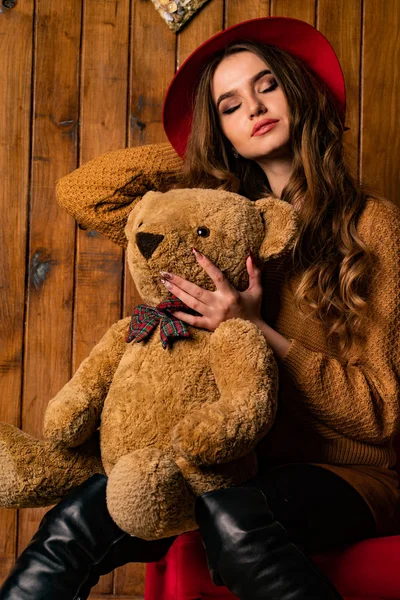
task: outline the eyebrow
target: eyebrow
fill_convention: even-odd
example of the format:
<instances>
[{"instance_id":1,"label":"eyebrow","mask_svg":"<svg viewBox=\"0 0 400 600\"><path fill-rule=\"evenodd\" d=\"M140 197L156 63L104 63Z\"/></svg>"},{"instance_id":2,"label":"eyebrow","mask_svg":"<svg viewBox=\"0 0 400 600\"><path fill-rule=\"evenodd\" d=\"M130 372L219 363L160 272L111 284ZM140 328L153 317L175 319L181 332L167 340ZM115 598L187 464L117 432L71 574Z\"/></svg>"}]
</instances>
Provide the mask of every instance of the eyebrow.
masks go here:
<instances>
[{"instance_id":1,"label":"eyebrow","mask_svg":"<svg viewBox=\"0 0 400 600\"><path fill-rule=\"evenodd\" d=\"M221 102L225 99L233 96L237 93L237 89L233 89L219 96L216 105L217 110ZM249 81L252 84L256 83L257 81L267 74L272 74L270 70L268 69L264 69L266 70L261 71L252 77Z\"/></svg>"}]
</instances>

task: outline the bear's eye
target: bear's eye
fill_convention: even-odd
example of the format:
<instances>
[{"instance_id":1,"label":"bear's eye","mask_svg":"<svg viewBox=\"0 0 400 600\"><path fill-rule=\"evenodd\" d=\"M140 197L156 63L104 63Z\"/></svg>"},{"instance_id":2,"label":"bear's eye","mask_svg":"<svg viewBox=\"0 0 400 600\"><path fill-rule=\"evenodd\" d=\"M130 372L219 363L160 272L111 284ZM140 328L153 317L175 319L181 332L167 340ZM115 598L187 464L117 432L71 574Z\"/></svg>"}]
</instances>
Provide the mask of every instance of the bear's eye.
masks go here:
<instances>
[{"instance_id":1,"label":"bear's eye","mask_svg":"<svg viewBox=\"0 0 400 600\"><path fill-rule=\"evenodd\" d=\"M143 222L141 222L138 224L138 228L140 228L143 224Z\"/></svg>"},{"instance_id":2,"label":"bear's eye","mask_svg":"<svg viewBox=\"0 0 400 600\"><path fill-rule=\"evenodd\" d=\"M207 237L210 235L210 231L207 227L201 226L199 227L198 227L196 231L198 236L203 237Z\"/></svg>"}]
</instances>

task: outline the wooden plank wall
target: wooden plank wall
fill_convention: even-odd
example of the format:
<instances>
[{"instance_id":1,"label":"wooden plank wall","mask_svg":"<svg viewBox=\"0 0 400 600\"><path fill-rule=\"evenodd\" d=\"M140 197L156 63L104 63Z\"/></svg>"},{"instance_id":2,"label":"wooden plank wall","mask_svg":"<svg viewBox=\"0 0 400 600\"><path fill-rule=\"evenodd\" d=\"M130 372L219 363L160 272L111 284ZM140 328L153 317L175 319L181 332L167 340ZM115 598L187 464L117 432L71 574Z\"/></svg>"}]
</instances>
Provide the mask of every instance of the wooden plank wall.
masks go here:
<instances>
[{"instance_id":1,"label":"wooden plank wall","mask_svg":"<svg viewBox=\"0 0 400 600\"><path fill-rule=\"evenodd\" d=\"M396 129L400 93L398 32L400 19L400 2L393 0L211 0L177 36L169 30L148 0L19 0L14 9L3 8L0 17L0 207L0 420L22 427L25 431L40 437L44 406L68 379L105 330L122 315L128 314L138 298L128 276L125 280L123 251L95 232L78 230L73 220L56 205L54 191L56 180L86 161L116 148L165 141L161 120L162 97L175 70L196 46L223 28L245 19L268 15L298 17L318 27L332 43L342 62L348 89L347 140L358 161L360 179L373 184L384 195L398 202L400 138ZM44 510L0 510L0 581L4 578L15 559L32 537ZM143 595L143 566L129 565L102 579L94 591L92 598L137 598Z\"/></svg>"}]
</instances>

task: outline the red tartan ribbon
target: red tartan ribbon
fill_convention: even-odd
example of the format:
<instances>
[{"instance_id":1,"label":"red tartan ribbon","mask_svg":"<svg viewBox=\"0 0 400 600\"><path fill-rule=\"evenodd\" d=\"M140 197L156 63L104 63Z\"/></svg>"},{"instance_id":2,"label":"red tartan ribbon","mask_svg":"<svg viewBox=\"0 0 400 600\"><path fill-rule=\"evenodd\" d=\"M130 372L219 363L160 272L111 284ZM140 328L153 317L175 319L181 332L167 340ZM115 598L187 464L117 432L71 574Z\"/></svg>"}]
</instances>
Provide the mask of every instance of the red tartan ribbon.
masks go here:
<instances>
[{"instance_id":1,"label":"red tartan ribbon","mask_svg":"<svg viewBox=\"0 0 400 600\"><path fill-rule=\"evenodd\" d=\"M129 331L126 341L129 342L133 341L138 342L150 336L160 322L160 335L163 348L165 349L174 339L190 337L190 333L186 324L182 321L176 318L170 311L178 310L198 314L185 305L182 301L173 296L170 300L163 301L155 307L143 304L139 305L135 308L130 322Z\"/></svg>"}]
</instances>

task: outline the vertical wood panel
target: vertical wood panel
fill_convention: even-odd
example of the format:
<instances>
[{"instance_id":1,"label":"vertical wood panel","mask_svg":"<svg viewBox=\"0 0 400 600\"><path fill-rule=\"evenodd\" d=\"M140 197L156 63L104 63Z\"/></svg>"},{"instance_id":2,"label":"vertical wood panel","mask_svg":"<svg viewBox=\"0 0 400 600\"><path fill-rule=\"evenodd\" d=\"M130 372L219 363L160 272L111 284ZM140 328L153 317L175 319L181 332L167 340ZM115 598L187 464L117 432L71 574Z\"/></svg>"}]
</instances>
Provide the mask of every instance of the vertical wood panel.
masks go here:
<instances>
[{"instance_id":1,"label":"vertical wood panel","mask_svg":"<svg viewBox=\"0 0 400 600\"><path fill-rule=\"evenodd\" d=\"M130 117L129 146L136 146L145 144L158 143L167 141L162 125L161 114L163 98L175 70L175 59L176 35L166 25L151 3L140 0L132 0L132 23L130 89Z\"/></svg>"},{"instance_id":2,"label":"vertical wood panel","mask_svg":"<svg viewBox=\"0 0 400 600\"><path fill-rule=\"evenodd\" d=\"M81 89L81 118L80 163L84 163L107 151L124 147L126 136L126 114L128 55L127 49L129 20L129 0L84 0ZM121 306L121 289L122 253L120 248L96 232L79 230L77 247L76 268L75 317L74 333L75 337L73 365L75 370L111 324L120 318Z\"/></svg>"},{"instance_id":3,"label":"vertical wood panel","mask_svg":"<svg viewBox=\"0 0 400 600\"><path fill-rule=\"evenodd\" d=\"M346 85L346 126L350 128L344 137L348 151L358 166L360 111L360 84L361 22L362 17L361 10L361 0L337 0L334 5L328 0L319 0L317 19L317 28L325 35L332 45L341 63Z\"/></svg>"},{"instance_id":4,"label":"vertical wood panel","mask_svg":"<svg viewBox=\"0 0 400 600\"><path fill-rule=\"evenodd\" d=\"M248 0L245 2L242 0L226 0L226 27L230 26L243 21L255 18L270 16L271 5L271 0Z\"/></svg>"},{"instance_id":5,"label":"vertical wood panel","mask_svg":"<svg viewBox=\"0 0 400 600\"><path fill-rule=\"evenodd\" d=\"M312 25L315 25L315 20L316 0L271 0L271 16L282 16L300 19L307 22Z\"/></svg>"},{"instance_id":6,"label":"vertical wood panel","mask_svg":"<svg viewBox=\"0 0 400 600\"><path fill-rule=\"evenodd\" d=\"M177 60L177 64L178 68L191 53L202 43L215 34L222 30L224 19L224 5L223 0L212 0L212 2L205 5L197 16L187 24L178 37Z\"/></svg>"},{"instance_id":7,"label":"vertical wood panel","mask_svg":"<svg viewBox=\"0 0 400 600\"><path fill-rule=\"evenodd\" d=\"M74 240L74 222L55 202L54 184L57 179L76 167L76 154L78 111L77 77L79 58L80 20L80 1L76 0L69 3L67 7L60 7L49 0L43 0L37 5L35 45L35 94L33 127L29 266L25 373L23 403L22 428L36 437L42 437L42 427L44 411L49 401L70 377L70 350L73 284ZM25 547L36 530L44 510L33 509L20 511L19 552ZM63 56L63 61L54 61L54 56Z\"/></svg>"},{"instance_id":8,"label":"vertical wood panel","mask_svg":"<svg viewBox=\"0 0 400 600\"><path fill-rule=\"evenodd\" d=\"M399 189L400 185L400 171L399 167L400 149L399 122L400 72L400 3L396 0L387 0L383 2L376 0L364 0L364 29L362 74L363 96L362 100L361 169L361 179L377 187L380 193L400 205Z\"/></svg>"},{"instance_id":9,"label":"vertical wood panel","mask_svg":"<svg viewBox=\"0 0 400 600\"><path fill-rule=\"evenodd\" d=\"M126 139L127 82L128 64L129 0L84 0L82 43L80 164L84 163L107 151L124 147ZM79 230L78 236L76 264L75 326L74 371L112 323L116 322L121 316L121 297L122 251L114 244L96 232ZM100 579L94 593L111 593L113 589L113 574Z\"/></svg>"},{"instance_id":10,"label":"vertical wood panel","mask_svg":"<svg viewBox=\"0 0 400 600\"><path fill-rule=\"evenodd\" d=\"M0 264L0 391L0 420L16 425L20 424L20 402L22 382L26 246L29 176L31 91L33 0L20 1L17 9L0 13L0 171L2 175L0 190L0 209L1 213L0 242L1 253ZM6 576L16 557L16 535L17 515L15 510L0 509L0 581Z\"/></svg>"}]
</instances>

